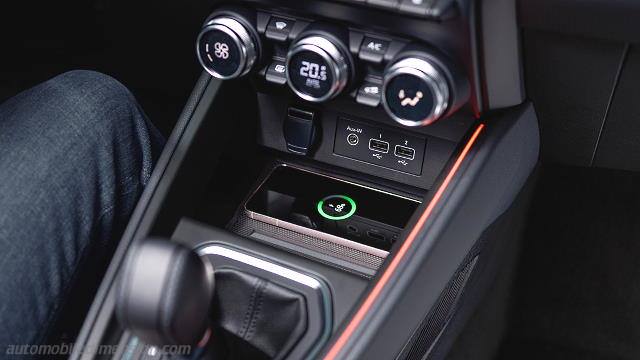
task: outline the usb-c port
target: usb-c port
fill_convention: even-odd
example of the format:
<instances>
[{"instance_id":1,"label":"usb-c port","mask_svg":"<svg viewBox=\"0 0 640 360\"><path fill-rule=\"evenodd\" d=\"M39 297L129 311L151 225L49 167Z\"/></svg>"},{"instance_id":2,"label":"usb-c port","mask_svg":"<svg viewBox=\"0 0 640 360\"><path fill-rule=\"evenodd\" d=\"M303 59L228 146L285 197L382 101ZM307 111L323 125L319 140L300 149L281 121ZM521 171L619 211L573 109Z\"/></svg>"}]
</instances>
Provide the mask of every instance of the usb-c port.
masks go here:
<instances>
[{"instance_id":1,"label":"usb-c port","mask_svg":"<svg viewBox=\"0 0 640 360\"><path fill-rule=\"evenodd\" d=\"M368 237L377 241L382 242L386 241L386 237L382 234L379 233L375 231L370 230L366 232Z\"/></svg>"},{"instance_id":2,"label":"usb-c port","mask_svg":"<svg viewBox=\"0 0 640 360\"><path fill-rule=\"evenodd\" d=\"M410 160L413 160L415 157L415 149L408 147L400 145L396 145L394 151L394 155L398 157Z\"/></svg>"},{"instance_id":3,"label":"usb-c port","mask_svg":"<svg viewBox=\"0 0 640 360\"><path fill-rule=\"evenodd\" d=\"M372 138L369 141L369 149L378 152L384 153L388 153L389 152L389 148L390 146L388 142Z\"/></svg>"}]
</instances>

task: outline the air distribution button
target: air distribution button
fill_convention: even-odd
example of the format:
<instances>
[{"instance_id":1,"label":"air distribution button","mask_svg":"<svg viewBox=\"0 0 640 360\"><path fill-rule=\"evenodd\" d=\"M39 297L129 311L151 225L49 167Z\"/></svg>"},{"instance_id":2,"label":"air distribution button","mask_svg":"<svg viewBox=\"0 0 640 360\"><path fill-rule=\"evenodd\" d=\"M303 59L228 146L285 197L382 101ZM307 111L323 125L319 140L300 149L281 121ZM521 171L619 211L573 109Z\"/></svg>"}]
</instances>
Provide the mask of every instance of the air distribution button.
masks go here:
<instances>
[{"instance_id":1,"label":"air distribution button","mask_svg":"<svg viewBox=\"0 0 640 360\"><path fill-rule=\"evenodd\" d=\"M230 79L242 76L249 72L257 59L257 45L249 30L239 21L231 17L224 16L213 19L207 23L198 36L197 47L198 59L205 70L214 77L221 79Z\"/></svg>"},{"instance_id":2,"label":"air distribution button","mask_svg":"<svg viewBox=\"0 0 640 360\"><path fill-rule=\"evenodd\" d=\"M330 195L319 201L317 205L317 209L320 215L325 218L331 220L344 220L352 216L356 210L356 204L354 200L347 196L343 195Z\"/></svg>"},{"instance_id":3,"label":"air distribution button","mask_svg":"<svg viewBox=\"0 0 640 360\"><path fill-rule=\"evenodd\" d=\"M382 99L383 105L389 116L399 123L406 126L425 126L437 121L447 110L450 97L449 87L447 81L436 64L426 59L414 57L409 57L398 61L390 66L384 74Z\"/></svg>"}]
</instances>

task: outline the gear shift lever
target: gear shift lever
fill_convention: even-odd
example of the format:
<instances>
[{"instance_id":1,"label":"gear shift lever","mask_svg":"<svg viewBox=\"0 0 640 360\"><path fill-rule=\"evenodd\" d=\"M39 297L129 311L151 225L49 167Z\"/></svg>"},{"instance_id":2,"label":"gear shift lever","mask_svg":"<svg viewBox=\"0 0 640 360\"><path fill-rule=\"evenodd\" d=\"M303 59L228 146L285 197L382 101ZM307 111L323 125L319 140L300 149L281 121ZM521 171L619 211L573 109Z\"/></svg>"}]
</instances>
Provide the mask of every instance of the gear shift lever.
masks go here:
<instances>
[{"instance_id":1,"label":"gear shift lever","mask_svg":"<svg viewBox=\"0 0 640 360\"><path fill-rule=\"evenodd\" d=\"M196 254L186 247L166 240L150 239L138 246L127 259L118 290L116 310L121 323L144 342L156 345L194 345L202 339L209 326L209 314L214 291L213 269Z\"/></svg>"}]
</instances>

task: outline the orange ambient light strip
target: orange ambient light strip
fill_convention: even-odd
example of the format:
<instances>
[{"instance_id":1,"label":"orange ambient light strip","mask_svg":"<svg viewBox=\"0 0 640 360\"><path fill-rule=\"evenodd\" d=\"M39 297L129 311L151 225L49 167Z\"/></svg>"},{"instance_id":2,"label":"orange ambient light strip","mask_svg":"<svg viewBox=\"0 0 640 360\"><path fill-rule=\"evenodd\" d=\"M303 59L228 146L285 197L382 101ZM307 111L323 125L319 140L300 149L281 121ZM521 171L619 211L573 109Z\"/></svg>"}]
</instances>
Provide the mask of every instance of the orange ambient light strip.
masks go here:
<instances>
[{"instance_id":1,"label":"orange ambient light strip","mask_svg":"<svg viewBox=\"0 0 640 360\"><path fill-rule=\"evenodd\" d=\"M484 124L480 124L476 129L459 155L451 169L445 178L425 210L422 214L401 246L394 255L389 265L385 270L358 310L342 333L325 356L323 360L334 360L344 347L351 336L362 321L369 310L384 288L413 243L416 239L418 234L430 216L455 175L456 175L462 163L465 159L485 126Z\"/></svg>"}]
</instances>

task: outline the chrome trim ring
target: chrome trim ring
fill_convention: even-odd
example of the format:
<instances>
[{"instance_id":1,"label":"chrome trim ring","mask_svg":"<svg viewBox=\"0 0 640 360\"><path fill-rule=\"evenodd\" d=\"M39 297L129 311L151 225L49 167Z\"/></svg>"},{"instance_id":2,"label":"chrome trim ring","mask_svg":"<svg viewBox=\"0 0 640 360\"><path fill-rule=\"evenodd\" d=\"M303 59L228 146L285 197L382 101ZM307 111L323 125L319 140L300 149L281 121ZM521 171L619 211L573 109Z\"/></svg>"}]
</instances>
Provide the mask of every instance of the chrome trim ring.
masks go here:
<instances>
[{"instance_id":1,"label":"chrome trim ring","mask_svg":"<svg viewBox=\"0 0 640 360\"><path fill-rule=\"evenodd\" d=\"M287 55L286 64L286 72L287 82L294 93L304 100L317 103L326 101L336 96L345 88L348 81L349 73L349 69L348 61L336 45L329 40L321 36L313 35L302 39L293 44ZM290 77L290 63L293 56L304 51L308 51L316 54L323 58L328 65L332 78L332 82L329 91L324 95L320 97L315 97L297 89L293 84Z\"/></svg>"},{"instance_id":2,"label":"chrome trim ring","mask_svg":"<svg viewBox=\"0 0 640 360\"><path fill-rule=\"evenodd\" d=\"M450 93L448 84L446 79L438 69L436 65L425 59L410 57L401 60L392 65L385 73L382 90L382 99L383 107L391 118L402 125L411 127L424 126L431 124L436 121L444 114L448 107L450 98ZM402 118L396 115L390 108L386 100L387 87L390 81L394 78L404 74L413 75L425 82L430 89L434 105L430 113L424 118L418 121L411 120Z\"/></svg>"},{"instance_id":3,"label":"chrome trim ring","mask_svg":"<svg viewBox=\"0 0 640 360\"><path fill-rule=\"evenodd\" d=\"M236 78L245 75L250 71L257 59L257 54L256 45L249 32L239 21L229 17L219 17L213 19L207 23L198 36L196 46L197 56L200 63L205 70L211 75L216 78L224 80ZM240 55L239 64L237 69L233 74L227 75L222 75L209 67L200 56L200 43L203 36L210 31L220 31L228 35L239 49Z\"/></svg>"},{"instance_id":4,"label":"chrome trim ring","mask_svg":"<svg viewBox=\"0 0 640 360\"><path fill-rule=\"evenodd\" d=\"M321 289L322 285L316 278L300 272L260 258L219 245L206 245L197 249L197 253L201 256L204 255L216 255L225 257L271 273L288 279L300 284L311 288L317 290Z\"/></svg>"}]
</instances>

